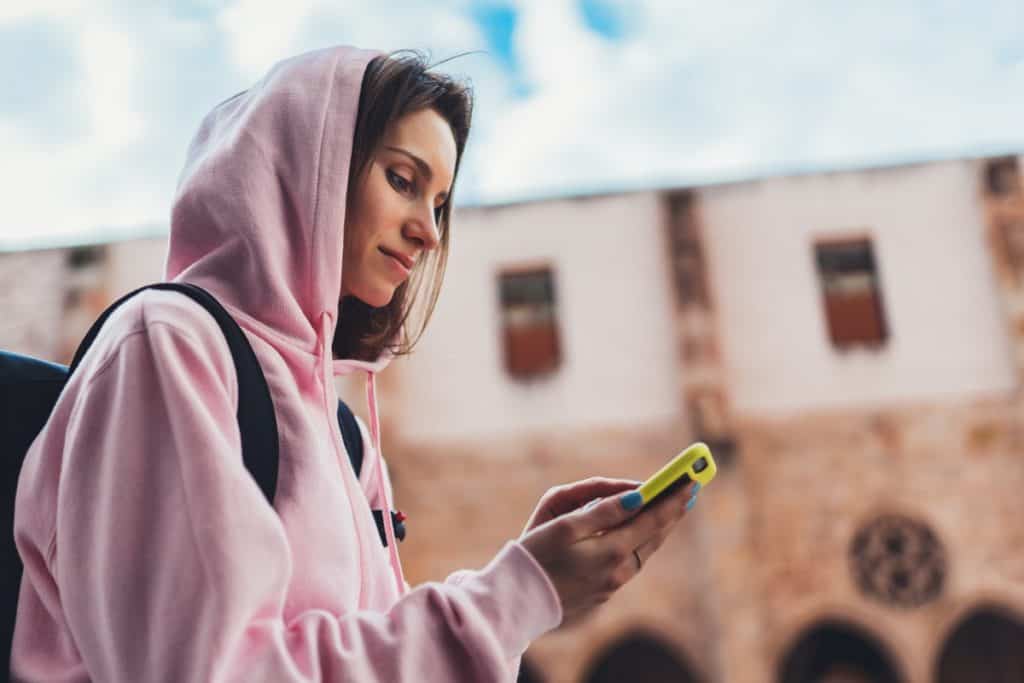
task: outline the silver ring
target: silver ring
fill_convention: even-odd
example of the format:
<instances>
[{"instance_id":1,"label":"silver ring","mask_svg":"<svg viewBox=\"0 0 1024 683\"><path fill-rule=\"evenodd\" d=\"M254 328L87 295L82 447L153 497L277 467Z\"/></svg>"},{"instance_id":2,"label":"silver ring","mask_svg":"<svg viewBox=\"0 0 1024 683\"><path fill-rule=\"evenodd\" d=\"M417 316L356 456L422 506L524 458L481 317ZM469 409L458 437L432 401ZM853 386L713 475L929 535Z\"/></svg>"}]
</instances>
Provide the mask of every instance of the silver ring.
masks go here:
<instances>
[{"instance_id":1,"label":"silver ring","mask_svg":"<svg viewBox=\"0 0 1024 683\"><path fill-rule=\"evenodd\" d=\"M635 548L632 552L637 562L637 566L638 570L642 569L643 563L636 549Z\"/></svg>"}]
</instances>

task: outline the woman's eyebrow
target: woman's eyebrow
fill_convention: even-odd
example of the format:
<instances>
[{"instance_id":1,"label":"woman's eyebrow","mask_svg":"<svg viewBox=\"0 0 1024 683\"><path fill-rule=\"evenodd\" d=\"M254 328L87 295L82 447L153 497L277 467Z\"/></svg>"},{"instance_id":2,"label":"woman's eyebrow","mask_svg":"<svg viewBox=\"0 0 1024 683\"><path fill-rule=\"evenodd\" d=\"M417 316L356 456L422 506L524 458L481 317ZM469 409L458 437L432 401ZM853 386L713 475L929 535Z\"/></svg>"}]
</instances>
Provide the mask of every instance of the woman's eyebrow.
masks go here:
<instances>
[{"instance_id":1,"label":"woman's eyebrow","mask_svg":"<svg viewBox=\"0 0 1024 683\"><path fill-rule=\"evenodd\" d=\"M391 146L386 146L385 149L405 155L412 159L420 171L426 178L428 182L432 180L433 176L432 170L428 163L421 158L403 148ZM447 200L448 192L441 192L438 196Z\"/></svg>"},{"instance_id":2,"label":"woman's eyebrow","mask_svg":"<svg viewBox=\"0 0 1024 683\"><path fill-rule=\"evenodd\" d=\"M428 180L432 180L433 176L431 167L423 159L404 149L398 147L388 146L386 149L403 154L411 158L415 163L421 172Z\"/></svg>"}]
</instances>

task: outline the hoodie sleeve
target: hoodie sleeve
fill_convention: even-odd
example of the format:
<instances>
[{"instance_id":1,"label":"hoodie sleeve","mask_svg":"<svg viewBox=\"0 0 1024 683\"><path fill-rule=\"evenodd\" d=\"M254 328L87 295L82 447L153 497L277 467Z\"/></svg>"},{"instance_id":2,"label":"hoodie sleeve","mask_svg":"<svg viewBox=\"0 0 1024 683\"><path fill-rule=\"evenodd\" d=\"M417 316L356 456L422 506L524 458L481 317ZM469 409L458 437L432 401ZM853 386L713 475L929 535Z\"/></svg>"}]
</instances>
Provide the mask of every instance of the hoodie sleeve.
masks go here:
<instances>
[{"instance_id":1,"label":"hoodie sleeve","mask_svg":"<svg viewBox=\"0 0 1024 683\"><path fill-rule=\"evenodd\" d=\"M236 390L232 360L218 332L181 330L163 321L144 322L144 326L124 336L82 386L68 424L51 563L62 600L63 615L91 678L111 683L145 681L390 681L508 681L508 664L532 640L561 622L560 605L548 578L519 543L509 542L483 570L465 573L458 583L427 583L407 593L387 612L332 613L313 608L286 622L282 615L291 568L289 546L282 524L243 465L235 412Z\"/></svg>"},{"instance_id":2,"label":"hoodie sleeve","mask_svg":"<svg viewBox=\"0 0 1024 683\"><path fill-rule=\"evenodd\" d=\"M385 489L388 500L394 501L394 495L386 460L375 452L368 429L360 417L355 416L363 441L364 455L364 467L360 477L363 489L372 508L380 509L384 507L379 498L377 483L377 477L383 476ZM473 578L476 573L470 570L459 570L450 575L445 579L445 583L456 587L464 580ZM520 669L523 651L512 656L507 663L509 674L508 680L516 680ZM526 559L535 566L533 571L539 573L548 580L543 570L536 562L530 553L523 548ZM411 589L407 581L406 588Z\"/></svg>"}]
</instances>

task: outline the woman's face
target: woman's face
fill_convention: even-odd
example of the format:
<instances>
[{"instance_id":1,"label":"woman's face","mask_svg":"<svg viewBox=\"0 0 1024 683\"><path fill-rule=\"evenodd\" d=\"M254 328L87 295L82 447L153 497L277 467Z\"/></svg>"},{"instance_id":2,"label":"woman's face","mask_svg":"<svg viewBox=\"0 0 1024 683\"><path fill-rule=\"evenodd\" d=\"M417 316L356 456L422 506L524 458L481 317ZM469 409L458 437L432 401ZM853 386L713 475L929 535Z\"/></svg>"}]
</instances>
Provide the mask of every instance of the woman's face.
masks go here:
<instances>
[{"instance_id":1,"label":"woman's face","mask_svg":"<svg viewBox=\"0 0 1024 683\"><path fill-rule=\"evenodd\" d=\"M342 287L341 297L354 296L373 307L382 307L389 303L397 287L407 279L415 263L440 244L436 219L440 208L447 200L454 174L457 154L455 139L448 124L442 116L431 108L408 114L396 121L384 135L353 195L349 198L345 224Z\"/></svg>"}]
</instances>

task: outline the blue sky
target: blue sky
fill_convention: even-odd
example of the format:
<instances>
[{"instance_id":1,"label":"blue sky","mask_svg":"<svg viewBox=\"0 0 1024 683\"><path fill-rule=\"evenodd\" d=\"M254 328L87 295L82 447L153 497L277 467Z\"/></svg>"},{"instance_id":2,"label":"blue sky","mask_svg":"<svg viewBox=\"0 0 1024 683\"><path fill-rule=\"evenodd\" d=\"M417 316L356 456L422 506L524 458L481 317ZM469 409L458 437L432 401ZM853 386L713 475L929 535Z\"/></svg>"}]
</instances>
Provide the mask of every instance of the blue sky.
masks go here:
<instances>
[{"instance_id":1,"label":"blue sky","mask_svg":"<svg viewBox=\"0 0 1024 683\"><path fill-rule=\"evenodd\" d=\"M394 2L363 0L196 0L141 3L124 0L8 0L0 5L0 185L0 249L163 231L184 151L202 115L219 100L250 85L278 58L339 42L389 50L410 47L429 50L436 60L474 50L443 68L474 82L477 114L457 197L465 204L506 202L539 197L716 182L787 172L863 166L1024 150L1024 2L997 0L976 3L939 0L832 2L817 0L764 0L756 3L701 0L549 0Z\"/></svg>"}]
</instances>

